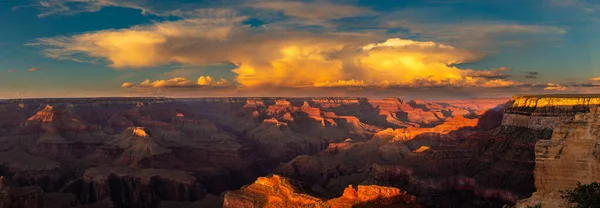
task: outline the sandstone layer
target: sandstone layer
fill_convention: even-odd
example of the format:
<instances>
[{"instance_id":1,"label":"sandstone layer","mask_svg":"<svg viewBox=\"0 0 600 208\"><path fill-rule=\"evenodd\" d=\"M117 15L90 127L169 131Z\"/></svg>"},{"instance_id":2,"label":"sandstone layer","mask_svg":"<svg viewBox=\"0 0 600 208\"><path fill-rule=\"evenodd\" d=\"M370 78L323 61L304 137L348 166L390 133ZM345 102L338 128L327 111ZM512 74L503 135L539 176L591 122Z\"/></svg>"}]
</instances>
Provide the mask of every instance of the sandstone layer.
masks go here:
<instances>
[{"instance_id":1,"label":"sandstone layer","mask_svg":"<svg viewBox=\"0 0 600 208\"><path fill-rule=\"evenodd\" d=\"M512 100L511 112L521 113L525 111L535 115L534 127L552 130L552 137L548 140L537 141L535 148L536 163L535 168L535 183L536 191L530 198L519 201L519 207L533 206L539 204L543 207L569 207L565 200L560 197L560 191L575 188L577 181L586 184L600 180L599 134L600 130L600 97L594 96L556 96L529 97L525 96L515 97Z\"/></svg>"}]
</instances>

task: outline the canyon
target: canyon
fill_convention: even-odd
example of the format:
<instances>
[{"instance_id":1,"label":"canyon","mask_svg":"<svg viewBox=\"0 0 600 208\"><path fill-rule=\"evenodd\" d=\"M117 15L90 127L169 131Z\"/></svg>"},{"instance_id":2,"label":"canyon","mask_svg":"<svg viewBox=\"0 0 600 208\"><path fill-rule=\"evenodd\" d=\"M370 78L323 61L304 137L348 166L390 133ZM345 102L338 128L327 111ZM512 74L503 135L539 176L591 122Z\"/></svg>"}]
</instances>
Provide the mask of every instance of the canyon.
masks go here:
<instances>
[{"instance_id":1,"label":"canyon","mask_svg":"<svg viewBox=\"0 0 600 208\"><path fill-rule=\"evenodd\" d=\"M596 122L600 96L555 96L516 96L512 98L430 101L414 100L407 101L397 98L374 99L341 97L289 98L253 98L231 97L199 98L84 98L62 99L13 99L0 101L0 174L3 178L1 197L9 204L29 196L35 203L15 205L10 207L186 207L368 207L390 205L394 207L493 207L534 205L543 202L553 206L563 206L556 190L574 187L576 182L599 181L598 163L600 144L596 139L598 132Z\"/></svg>"}]
</instances>

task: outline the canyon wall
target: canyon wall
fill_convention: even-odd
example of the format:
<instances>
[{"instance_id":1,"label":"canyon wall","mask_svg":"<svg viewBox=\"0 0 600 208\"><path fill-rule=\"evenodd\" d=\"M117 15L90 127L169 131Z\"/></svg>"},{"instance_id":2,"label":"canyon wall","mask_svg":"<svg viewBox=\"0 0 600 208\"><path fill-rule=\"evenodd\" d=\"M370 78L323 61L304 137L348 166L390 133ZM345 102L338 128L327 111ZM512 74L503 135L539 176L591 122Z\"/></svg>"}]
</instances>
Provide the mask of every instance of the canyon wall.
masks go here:
<instances>
[{"instance_id":1,"label":"canyon wall","mask_svg":"<svg viewBox=\"0 0 600 208\"><path fill-rule=\"evenodd\" d=\"M600 181L600 127L600 96L592 95L551 95L547 96L514 96L507 106L503 125L515 125L538 129L547 129L552 130L552 137L548 140L539 140L535 146L535 154L536 162L534 171L536 192L530 198L519 201L519 207L531 206L540 204L544 207L569 207L565 200L560 198L560 191L575 188L577 181L586 184ZM522 116L530 116L523 120ZM511 122L517 120L519 122Z\"/></svg>"}]
</instances>

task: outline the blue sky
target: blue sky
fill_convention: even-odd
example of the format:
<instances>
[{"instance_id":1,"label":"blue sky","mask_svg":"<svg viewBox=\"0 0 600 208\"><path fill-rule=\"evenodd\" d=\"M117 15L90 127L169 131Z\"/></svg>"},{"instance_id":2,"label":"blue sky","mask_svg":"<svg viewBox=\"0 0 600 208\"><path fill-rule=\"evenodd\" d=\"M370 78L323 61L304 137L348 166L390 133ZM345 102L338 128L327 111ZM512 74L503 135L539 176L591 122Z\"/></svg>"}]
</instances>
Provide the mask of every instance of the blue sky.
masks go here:
<instances>
[{"instance_id":1,"label":"blue sky","mask_svg":"<svg viewBox=\"0 0 600 208\"><path fill-rule=\"evenodd\" d=\"M29 1L0 1L0 92L0 98L19 97L134 96L306 96L399 96L442 95L464 97L506 96L518 93L594 93L600 76L600 2L587 0L532 0L528 1L426 0L419 1L353 0L278 1L242 0L171 1L61 0Z\"/></svg>"}]
</instances>

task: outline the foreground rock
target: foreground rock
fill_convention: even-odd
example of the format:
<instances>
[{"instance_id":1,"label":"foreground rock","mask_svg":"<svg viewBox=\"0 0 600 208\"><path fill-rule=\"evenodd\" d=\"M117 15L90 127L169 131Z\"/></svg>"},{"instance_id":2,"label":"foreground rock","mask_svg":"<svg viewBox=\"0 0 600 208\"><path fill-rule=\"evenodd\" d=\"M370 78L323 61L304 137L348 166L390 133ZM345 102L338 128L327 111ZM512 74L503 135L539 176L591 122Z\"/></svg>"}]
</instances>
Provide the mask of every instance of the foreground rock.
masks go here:
<instances>
[{"instance_id":1,"label":"foreground rock","mask_svg":"<svg viewBox=\"0 0 600 208\"><path fill-rule=\"evenodd\" d=\"M405 193L396 188L392 188L372 185L359 185L357 190L351 186L346 188L342 196L337 198L326 200L311 196L304 192L299 184L277 175L267 177L259 177L256 182L237 191L227 192L224 197L224 208L231 208L286 207L321 207L325 208L334 207L339 208L362 207L377 207L385 205L394 205L394 207L419 207L416 203L416 198Z\"/></svg>"},{"instance_id":2,"label":"foreground rock","mask_svg":"<svg viewBox=\"0 0 600 208\"><path fill-rule=\"evenodd\" d=\"M565 200L560 197L560 190L565 190L575 188L578 181L584 184L600 181L600 97L579 97L563 96L543 97L521 96L512 98L508 110L529 116L529 121L521 118L521 122L515 124L535 128L552 130L552 139L537 141L535 148L535 156L536 160L535 171L535 183L536 191L530 198L519 201L519 206L523 207L540 204L544 207L569 207Z\"/></svg>"},{"instance_id":3,"label":"foreground rock","mask_svg":"<svg viewBox=\"0 0 600 208\"><path fill-rule=\"evenodd\" d=\"M0 176L0 208L42 208L44 200L43 191L38 187L21 187L17 188L8 186L8 185L2 176Z\"/></svg>"}]
</instances>

